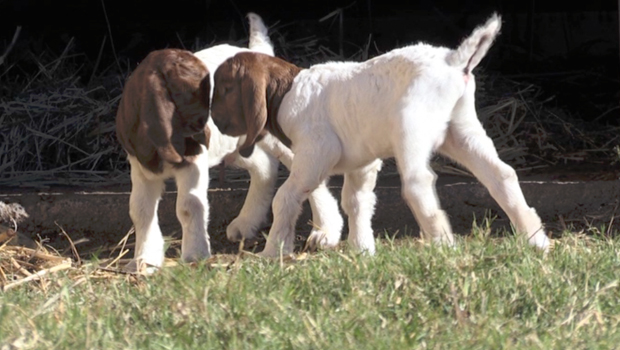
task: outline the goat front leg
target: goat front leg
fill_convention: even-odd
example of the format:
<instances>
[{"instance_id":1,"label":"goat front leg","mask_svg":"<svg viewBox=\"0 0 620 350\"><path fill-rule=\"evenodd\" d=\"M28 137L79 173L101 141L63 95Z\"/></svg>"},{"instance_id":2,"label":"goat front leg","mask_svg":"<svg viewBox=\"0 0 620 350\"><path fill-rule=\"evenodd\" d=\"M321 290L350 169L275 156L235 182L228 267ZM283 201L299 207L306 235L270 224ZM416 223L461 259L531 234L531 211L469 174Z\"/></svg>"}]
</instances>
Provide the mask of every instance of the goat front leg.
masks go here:
<instances>
[{"instance_id":1,"label":"goat front leg","mask_svg":"<svg viewBox=\"0 0 620 350\"><path fill-rule=\"evenodd\" d=\"M274 218L264 250L259 255L266 257L276 257L293 253L295 234L295 224L301 212L302 204L317 187L326 180L329 172L340 156L338 149L339 145L335 145L327 151L322 150L312 142L308 142L310 149L296 151L289 176L276 193L272 206Z\"/></svg>"},{"instance_id":2,"label":"goat front leg","mask_svg":"<svg viewBox=\"0 0 620 350\"><path fill-rule=\"evenodd\" d=\"M314 190L310 193L309 200L312 213L312 229L307 241L307 244L310 249L324 249L336 247L341 238L342 230L344 222L339 210L337 201L331 193L327 185L327 178Z\"/></svg>"},{"instance_id":3,"label":"goat front leg","mask_svg":"<svg viewBox=\"0 0 620 350\"><path fill-rule=\"evenodd\" d=\"M530 245L534 246L546 252L550 244L550 240L546 235L542 222L535 209L528 206L521 190L515 170L500 159L491 139L487 135L477 120L459 129L458 124L450 128L446 139L439 151L463 165L473 173L486 188L499 205L507 214L518 233L526 237Z\"/></svg>"},{"instance_id":4,"label":"goat front leg","mask_svg":"<svg viewBox=\"0 0 620 350\"><path fill-rule=\"evenodd\" d=\"M203 145L203 153L196 157L193 163L175 170L175 178L177 186L177 196L176 211L177 217L182 227L182 235L181 258L183 262L193 262L210 257L211 253L209 236L207 230L209 215L209 206L207 197L209 180L208 156Z\"/></svg>"},{"instance_id":5,"label":"goat front leg","mask_svg":"<svg viewBox=\"0 0 620 350\"><path fill-rule=\"evenodd\" d=\"M247 170L250 175L250 183L247 195L242 208L239 214L228 226L226 230L227 238L231 241L236 242L244 239L249 240L257 238L258 230L267 222L267 217L275 190L279 163L277 159L267 153L260 147L255 147L254 151L249 158L237 156L233 164Z\"/></svg>"},{"instance_id":6,"label":"goat front leg","mask_svg":"<svg viewBox=\"0 0 620 350\"><path fill-rule=\"evenodd\" d=\"M352 249L374 255L375 251L375 244L371 221L375 210L376 198L374 191L376 184L377 176L382 164L381 160L377 160L372 163L360 169L346 173L344 176L344 182L341 202L344 210L348 217L349 228L348 241Z\"/></svg>"},{"instance_id":7,"label":"goat front leg","mask_svg":"<svg viewBox=\"0 0 620 350\"><path fill-rule=\"evenodd\" d=\"M328 188L326 179L313 191L310 194L308 198L312 213L312 229L307 241L307 245L311 250L319 248L322 249L335 247L339 243L344 222L339 210L337 201ZM267 135L259 144L267 150L267 152L277 159L290 170L293 162L294 156L291 150L271 135Z\"/></svg>"},{"instance_id":8,"label":"goat front leg","mask_svg":"<svg viewBox=\"0 0 620 350\"><path fill-rule=\"evenodd\" d=\"M132 186L129 203L129 213L133 223L136 238L134 258L123 268L129 272L152 272L157 268L162 266L164 258L164 240L158 222L157 212L158 206L164 187L164 181L158 178L150 179L143 173L143 169L136 158L129 156L131 179Z\"/></svg>"}]
</instances>

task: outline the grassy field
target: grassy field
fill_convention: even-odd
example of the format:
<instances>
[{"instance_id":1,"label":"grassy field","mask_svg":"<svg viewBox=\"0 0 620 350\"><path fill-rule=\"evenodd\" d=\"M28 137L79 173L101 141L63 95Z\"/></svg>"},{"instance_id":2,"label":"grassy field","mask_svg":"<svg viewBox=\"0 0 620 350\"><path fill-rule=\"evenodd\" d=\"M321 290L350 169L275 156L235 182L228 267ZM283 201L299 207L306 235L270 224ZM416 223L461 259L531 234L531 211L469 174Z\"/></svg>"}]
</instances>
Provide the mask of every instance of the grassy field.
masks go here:
<instances>
[{"instance_id":1,"label":"grassy field","mask_svg":"<svg viewBox=\"0 0 620 350\"><path fill-rule=\"evenodd\" d=\"M171 266L149 277L113 273L97 268L97 261L88 261L81 267L58 271L48 278L20 285L0 293L0 349L257 349L612 349L620 345L620 289L618 279L620 264L620 240L599 235L566 234L555 242L554 250L545 257L509 235L505 238L490 238L483 229L476 229L470 237L461 238L456 249L445 249L427 245L414 238L379 238L377 256L368 257L341 250L298 255L296 260L262 260L251 255L218 257L201 264Z\"/></svg>"}]
</instances>

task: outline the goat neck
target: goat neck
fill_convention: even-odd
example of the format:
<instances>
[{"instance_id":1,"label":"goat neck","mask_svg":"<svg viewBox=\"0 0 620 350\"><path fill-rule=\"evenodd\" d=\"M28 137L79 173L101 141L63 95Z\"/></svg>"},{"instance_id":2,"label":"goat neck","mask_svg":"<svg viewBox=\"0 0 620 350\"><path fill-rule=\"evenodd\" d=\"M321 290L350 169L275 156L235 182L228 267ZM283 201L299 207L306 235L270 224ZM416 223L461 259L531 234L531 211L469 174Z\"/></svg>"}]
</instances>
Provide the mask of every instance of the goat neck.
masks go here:
<instances>
[{"instance_id":1,"label":"goat neck","mask_svg":"<svg viewBox=\"0 0 620 350\"><path fill-rule=\"evenodd\" d=\"M303 69L280 59L274 58L273 61L278 64L270 67L266 94L267 110L267 118L266 129L275 136L288 147L290 148L292 143L282 130L278 122L277 118L281 103L285 96L291 89L294 79Z\"/></svg>"}]
</instances>

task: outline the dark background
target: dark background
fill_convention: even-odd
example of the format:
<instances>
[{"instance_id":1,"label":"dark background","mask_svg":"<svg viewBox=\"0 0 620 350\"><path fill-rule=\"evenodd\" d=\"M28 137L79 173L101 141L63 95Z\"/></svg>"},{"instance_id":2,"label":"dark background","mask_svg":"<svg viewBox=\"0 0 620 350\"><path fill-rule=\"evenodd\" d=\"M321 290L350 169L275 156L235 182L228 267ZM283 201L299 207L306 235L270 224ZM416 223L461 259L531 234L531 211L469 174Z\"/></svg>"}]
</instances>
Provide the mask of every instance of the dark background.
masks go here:
<instances>
[{"instance_id":1,"label":"dark background","mask_svg":"<svg viewBox=\"0 0 620 350\"><path fill-rule=\"evenodd\" d=\"M590 53L614 56L618 63L618 30L617 1L603 0L571 2L555 0L537 1L497 1L493 0L439 1L316 0L310 1L185 0L160 2L144 0L132 1L97 0L84 1L14 0L0 0L0 43L7 44L17 24L23 26L20 42L44 41L51 49L62 50L71 37L75 38L76 50L96 58L104 37L112 37L116 52L131 59L140 59L153 49L185 46L197 37L206 43L245 39L246 33L245 14L250 11L258 13L270 27L275 24L284 25L287 38L293 40L313 34L329 44L337 45L339 30L336 16L319 23L320 19L340 8L344 8L343 40L351 46L363 46L372 32L372 41L379 43L377 51L384 52L397 46L420 40L446 45L454 45L478 23L495 10L504 16L504 31L521 31L521 34L502 39L499 44L510 42L535 55L542 38L546 37L557 42L573 41L568 49L551 50L550 55L567 56L585 41L599 47L581 48L584 56ZM113 55L109 39L103 53L105 57ZM608 28L616 28L612 34Z\"/></svg>"},{"instance_id":2,"label":"dark background","mask_svg":"<svg viewBox=\"0 0 620 350\"><path fill-rule=\"evenodd\" d=\"M502 35L481 66L508 75L534 79L569 108L573 108L586 120L596 118L620 99L618 28L617 2L610 0L568 2L556 0L538 1L496 1L492 0L440 1L412 1L342 0L294 1L188 0L159 2L143 0L133 1L96 0L86 1L68 1L0 0L0 54L4 52L18 25L23 27L16 45L8 59L18 61L25 51L30 55L47 50L59 55L68 47L79 62L79 76L88 77L104 72L126 74L150 51L166 47L175 47L196 50L216 43L229 42L244 45L247 41L246 12L257 12L270 27L277 54L303 66L325 59L361 59L374 56L397 47L422 40L439 45L454 46L495 10L503 15ZM564 77L572 72L577 74L574 85L554 82L553 75ZM618 123L617 113L608 113L605 122ZM38 67L23 65L24 75ZM339 9L343 9L340 14L321 20Z\"/></svg>"}]
</instances>

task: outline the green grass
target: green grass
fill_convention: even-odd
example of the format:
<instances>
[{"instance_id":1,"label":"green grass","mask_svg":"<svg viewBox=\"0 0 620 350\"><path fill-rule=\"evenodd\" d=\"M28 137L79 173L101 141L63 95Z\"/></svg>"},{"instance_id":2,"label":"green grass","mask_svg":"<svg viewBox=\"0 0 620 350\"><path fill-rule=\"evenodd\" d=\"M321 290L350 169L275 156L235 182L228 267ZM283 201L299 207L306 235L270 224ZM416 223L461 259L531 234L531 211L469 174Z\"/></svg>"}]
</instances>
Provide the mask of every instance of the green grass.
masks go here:
<instances>
[{"instance_id":1,"label":"green grass","mask_svg":"<svg viewBox=\"0 0 620 350\"><path fill-rule=\"evenodd\" d=\"M92 265L79 269L59 272L46 287L36 283L25 284L0 294L0 348L77 349L449 349L615 349L620 343L620 288L618 282L620 267L620 240L600 236L567 235L556 242L555 249L545 257L513 238L494 239L480 233L460 240L457 249L446 249L422 244L413 238L379 239L376 257L361 256L345 251L330 251L313 254L294 263L245 258L225 267L178 265L148 277L123 275L105 276Z\"/></svg>"}]
</instances>

